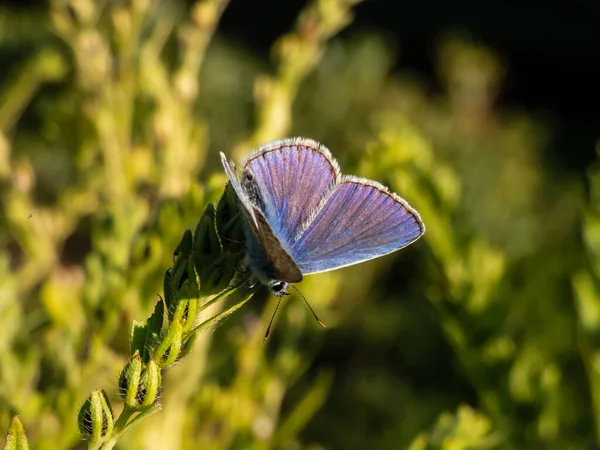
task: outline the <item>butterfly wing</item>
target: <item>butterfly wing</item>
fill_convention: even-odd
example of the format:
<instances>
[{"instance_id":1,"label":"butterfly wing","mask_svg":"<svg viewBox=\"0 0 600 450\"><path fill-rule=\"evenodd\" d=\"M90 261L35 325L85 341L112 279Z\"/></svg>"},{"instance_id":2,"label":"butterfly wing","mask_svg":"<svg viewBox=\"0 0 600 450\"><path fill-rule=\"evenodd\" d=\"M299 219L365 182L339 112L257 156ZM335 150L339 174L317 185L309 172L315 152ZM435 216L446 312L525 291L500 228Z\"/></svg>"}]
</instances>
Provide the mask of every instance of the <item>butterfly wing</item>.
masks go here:
<instances>
[{"instance_id":1,"label":"butterfly wing","mask_svg":"<svg viewBox=\"0 0 600 450\"><path fill-rule=\"evenodd\" d=\"M302 281L302 273L289 253L275 234L268 220L262 212L260 208L262 201L260 193L253 177L249 174L244 174L241 183L238 178L234 167L227 159L225 155L221 153L221 159L224 169L241 204L246 220L246 224L252 233L247 235L248 252L254 268L267 277L291 283Z\"/></svg>"},{"instance_id":2,"label":"butterfly wing","mask_svg":"<svg viewBox=\"0 0 600 450\"><path fill-rule=\"evenodd\" d=\"M224 153L220 152L221 161L227 176L239 200L243 207L243 211L247 219L254 227L258 226L258 223L255 212L255 208L249 196L245 193L239 180L233 162L230 163L227 159Z\"/></svg>"},{"instance_id":3,"label":"butterfly wing","mask_svg":"<svg viewBox=\"0 0 600 450\"><path fill-rule=\"evenodd\" d=\"M322 201L327 192L342 179L339 167L327 148L312 140L303 138L292 138L273 142L263 146L247 158L243 172L252 174L256 182L263 202L262 209L278 238L290 245Z\"/></svg>"},{"instance_id":4,"label":"butterfly wing","mask_svg":"<svg viewBox=\"0 0 600 450\"><path fill-rule=\"evenodd\" d=\"M395 251L412 243L424 233L425 227L419 215L407 202L378 183L367 179L345 176L339 184L335 186L323 201L312 219L304 226L304 230L291 247L291 254L304 275L332 270L375 258Z\"/></svg>"}]
</instances>

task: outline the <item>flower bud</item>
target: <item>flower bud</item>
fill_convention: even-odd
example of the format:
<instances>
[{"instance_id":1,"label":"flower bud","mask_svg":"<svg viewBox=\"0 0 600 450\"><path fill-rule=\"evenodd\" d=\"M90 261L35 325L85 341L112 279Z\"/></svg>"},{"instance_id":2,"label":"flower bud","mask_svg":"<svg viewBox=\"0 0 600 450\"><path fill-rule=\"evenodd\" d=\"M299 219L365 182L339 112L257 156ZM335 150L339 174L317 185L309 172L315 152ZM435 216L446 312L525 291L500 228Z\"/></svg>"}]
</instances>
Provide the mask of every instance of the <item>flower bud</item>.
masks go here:
<instances>
[{"instance_id":1,"label":"flower bud","mask_svg":"<svg viewBox=\"0 0 600 450\"><path fill-rule=\"evenodd\" d=\"M217 205L215 216L215 225L224 249L228 249L236 253L243 251L245 239L244 234L242 212L239 210L237 197L229 182L222 196Z\"/></svg>"},{"instance_id":2,"label":"flower bud","mask_svg":"<svg viewBox=\"0 0 600 450\"><path fill-rule=\"evenodd\" d=\"M179 360L185 357L190 353L194 346L199 334L199 330L195 330L185 336L184 340L182 344L180 352L177 358Z\"/></svg>"},{"instance_id":3,"label":"flower bud","mask_svg":"<svg viewBox=\"0 0 600 450\"><path fill-rule=\"evenodd\" d=\"M184 334L194 327L196 320L196 316L198 308L199 301L196 297L195 299L181 299L177 307L173 316L173 321L179 321L182 326L182 333Z\"/></svg>"},{"instance_id":4,"label":"flower bud","mask_svg":"<svg viewBox=\"0 0 600 450\"><path fill-rule=\"evenodd\" d=\"M160 368L166 368L176 361L181 350L183 334L183 327L180 321L172 321L169 326L166 333L153 353L152 358Z\"/></svg>"},{"instance_id":5,"label":"flower bud","mask_svg":"<svg viewBox=\"0 0 600 450\"><path fill-rule=\"evenodd\" d=\"M103 442L109 439L113 431L114 419L111 405L106 393L102 390L95 390L81 407L78 416L78 427L81 435L91 442Z\"/></svg>"},{"instance_id":6,"label":"flower bud","mask_svg":"<svg viewBox=\"0 0 600 450\"><path fill-rule=\"evenodd\" d=\"M162 383L162 379L161 370L154 361L150 360L145 367L140 381L140 385L136 399L139 403L139 408L145 408L153 405L158 398L158 394Z\"/></svg>"},{"instance_id":7,"label":"flower bud","mask_svg":"<svg viewBox=\"0 0 600 450\"><path fill-rule=\"evenodd\" d=\"M119 390L119 395L126 405L132 407L137 407L137 400L143 365L142 360L138 351L137 350L127 363L119 376L118 388Z\"/></svg>"},{"instance_id":8,"label":"flower bud","mask_svg":"<svg viewBox=\"0 0 600 450\"><path fill-rule=\"evenodd\" d=\"M208 204L194 232L193 243L194 253L207 261L211 261L221 255L221 244L215 226L215 209L213 204Z\"/></svg>"},{"instance_id":9,"label":"flower bud","mask_svg":"<svg viewBox=\"0 0 600 450\"><path fill-rule=\"evenodd\" d=\"M121 398L128 407L138 409L142 409L152 405L157 399L162 380L160 369L154 361L150 360L147 364L143 364L140 356L137 351L124 368L119 378L119 394Z\"/></svg>"},{"instance_id":10,"label":"flower bud","mask_svg":"<svg viewBox=\"0 0 600 450\"><path fill-rule=\"evenodd\" d=\"M185 258L189 256L192 250L193 246L193 236L191 230L187 229L184 234L181 240L174 251L173 258L174 263L178 261L181 257Z\"/></svg>"},{"instance_id":11,"label":"flower bud","mask_svg":"<svg viewBox=\"0 0 600 450\"><path fill-rule=\"evenodd\" d=\"M170 267L165 273L163 284L164 298L165 305L167 306L167 310L175 303L175 299L173 285L173 277L174 267Z\"/></svg>"},{"instance_id":12,"label":"flower bud","mask_svg":"<svg viewBox=\"0 0 600 450\"><path fill-rule=\"evenodd\" d=\"M14 416L8 429L5 446L4 447L5 450L29 450L29 446L27 438L25 432L24 428L18 416Z\"/></svg>"},{"instance_id":13,"label":"flower bud","mask_svg":"<svg viewBox=\"0 0 600 450\"><path fill-rule=\"evenodd\" d=\"M189 257L184 258L182 257L175 262L173 267L169 269L165 275L164 284L165 302L170 320L172 320L173 314L181 299L198 298L198 285L197 276L192 261Z\"/></svg>"},{"instance_id":14,"label":"flower bud","mask_svg":"<svg viewBox=\"0 0 600 450\"><path fill-rule=\"evenodd\" d=\"M235 274L235 269L238 263L231 260L232 254L228 252L223 254L214 261L207 263L193 254L193 263L200 279L200 287L199 291L202 296L208 296L220 292L225 289Z\"/></svg>"}]
</instances>

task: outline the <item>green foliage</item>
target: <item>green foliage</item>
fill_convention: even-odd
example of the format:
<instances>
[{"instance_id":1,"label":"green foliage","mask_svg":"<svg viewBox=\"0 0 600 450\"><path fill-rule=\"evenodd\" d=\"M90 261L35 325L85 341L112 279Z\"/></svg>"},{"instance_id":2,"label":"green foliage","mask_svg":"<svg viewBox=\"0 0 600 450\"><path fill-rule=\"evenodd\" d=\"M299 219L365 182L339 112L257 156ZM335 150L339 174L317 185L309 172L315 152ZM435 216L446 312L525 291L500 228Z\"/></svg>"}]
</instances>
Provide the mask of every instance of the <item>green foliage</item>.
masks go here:
<instances>
[{"instance_id":1,"label":"green foliage","mask_svg":"<svg viewBox=\"0 0 600 450\"><path fill-rule=\"evenodd\" d=\"M469 449L482 449L496 448L501 441L500 436L491 432L491 424L489 419L470 408L464 405L459 407L456 415L443 413L437 422L429 433L424 433L417 437L410 447L410 450L423 450L446 449L458 450Z\"/></svg>"},{"instance_id":2,"label":"green foliage","mask_svg":"<svg viewBox=\"0 0 600 450\"><path fill-rule=\"evenodd\" d=\"M495 103L507 69L495 53L466 36L449 34L441 39L436 60L441 91L433 94L415 74L391 74L393 48L378 32L333 37L352 20L353 0L317 0L305 6L292 30L274 43L271 67L240 44L224 41L216 31L227 0L205 0L192 4L146 0L110 2L52 0L47 11L21 13L0 9L0 55L6 68L0 78L0 420L7 425L18 412L34 449L81 448L81 434L92 448L356 448L466 449L485 448L595 448L600 441L600 245L600 177L595 167L589 173L591 196L586 200L578 181L547 167L542 153L552 134L532 113L502 110ZM263 304L238 271L243 255L243 233L234 196L219 165L218 150L238 158L259 144L293 134L323 141L339 160L344 172L376 179L402 195L421 213L428 230L423 240L401 252L355 267L305 278L300 289L329 327L320 331L300 299L286 300L270 341L262 342L275 300ZM18 417L9 426L6 448L28 447Z\"/></svg>"}]
</instances>

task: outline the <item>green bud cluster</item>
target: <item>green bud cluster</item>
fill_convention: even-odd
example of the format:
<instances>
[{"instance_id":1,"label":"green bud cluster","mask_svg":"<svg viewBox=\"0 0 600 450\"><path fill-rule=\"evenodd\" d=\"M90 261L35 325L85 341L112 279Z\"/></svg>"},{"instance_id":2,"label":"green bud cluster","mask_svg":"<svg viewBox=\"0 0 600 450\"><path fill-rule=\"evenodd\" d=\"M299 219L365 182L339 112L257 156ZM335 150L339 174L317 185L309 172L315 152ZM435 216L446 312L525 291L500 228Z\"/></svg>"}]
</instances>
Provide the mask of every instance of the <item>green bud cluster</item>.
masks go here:
<instances>
[{"instance_id":1,"label":"green bud cluster","mask_svg":"<svg viewBox=\"0 0 600 450\"><path fill-rule=\"evenodd\" d=\"M131 356L119 376L118 391L119 398L124 402L125 408L119 419L115 421L109 399L104 391L94 391L79 411L79 429L82 436L92 442L102 443L125 431L127 427L126 421L134 414L142 415L159 407L158 401L162 380L162 371L188 354L192 349L197 336L205 327L225 317L247 300L239 302L227 311L206 321L203 326L197 326L197 318L208 306L234 290L230 287L244 256L244 232L235 194L229 183L216 207L209 203L194 231L186 230L174 253L173 266L166 271L164 278L164 297L157 302L153 314L144 322L134 322L131 335L130 352Z\"/></svg>"}]
</instances>

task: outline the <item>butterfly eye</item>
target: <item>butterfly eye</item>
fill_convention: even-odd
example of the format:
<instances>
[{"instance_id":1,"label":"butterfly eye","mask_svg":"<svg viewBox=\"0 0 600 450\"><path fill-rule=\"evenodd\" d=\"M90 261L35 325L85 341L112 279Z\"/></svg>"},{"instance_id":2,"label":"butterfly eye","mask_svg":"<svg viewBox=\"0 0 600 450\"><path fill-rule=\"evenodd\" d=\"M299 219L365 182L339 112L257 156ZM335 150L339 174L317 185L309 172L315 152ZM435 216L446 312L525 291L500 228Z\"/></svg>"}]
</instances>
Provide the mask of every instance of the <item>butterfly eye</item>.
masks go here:
<instances>
[{"instance_id":1,"label":"butterfly eye","mask_svg":"<svg viewBox=\"0 0 600 450\"><path fill-rule=\"evenodd\" d=\"M284 288L285 287L285 283L283 282L276 282L272 287L273 292L277 293L281 292Z\"/></svg>"},{"instance_id":2,"label":"butterfly eye","mask_svg":"<svg viewBox=\"0 0 600 450\"><path fill-rule=\"evenodd\" d=\"M287 282L281 281L274 281L269 284L270 289L272 293L273 294L278 297L282 297L288 295L287 290L289 285Z\"/></svg>"}]
</instances>

